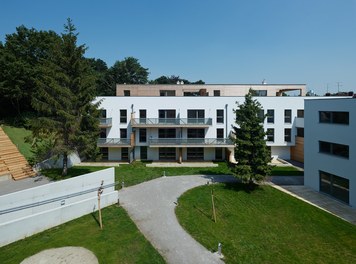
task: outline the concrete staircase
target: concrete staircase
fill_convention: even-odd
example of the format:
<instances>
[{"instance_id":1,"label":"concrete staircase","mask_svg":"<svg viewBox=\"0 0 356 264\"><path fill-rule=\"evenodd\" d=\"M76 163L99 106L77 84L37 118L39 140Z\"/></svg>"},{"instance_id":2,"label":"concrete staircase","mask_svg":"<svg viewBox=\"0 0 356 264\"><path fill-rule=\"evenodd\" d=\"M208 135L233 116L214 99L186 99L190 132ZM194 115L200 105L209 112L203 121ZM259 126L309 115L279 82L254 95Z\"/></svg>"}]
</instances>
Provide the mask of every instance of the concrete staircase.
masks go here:
<instances>
[{"instance_id":1,"label":"concrete staircase","mask_svg":"<svg viewBox=\"0 0 356 264\"><path fill-rule=\"evenodd\" d=\"M0 126L0 177L10 175L14 180L18 180L30 177L36 175L36 174L23 156L5 133Z\"/></svg>"}]
</instances>

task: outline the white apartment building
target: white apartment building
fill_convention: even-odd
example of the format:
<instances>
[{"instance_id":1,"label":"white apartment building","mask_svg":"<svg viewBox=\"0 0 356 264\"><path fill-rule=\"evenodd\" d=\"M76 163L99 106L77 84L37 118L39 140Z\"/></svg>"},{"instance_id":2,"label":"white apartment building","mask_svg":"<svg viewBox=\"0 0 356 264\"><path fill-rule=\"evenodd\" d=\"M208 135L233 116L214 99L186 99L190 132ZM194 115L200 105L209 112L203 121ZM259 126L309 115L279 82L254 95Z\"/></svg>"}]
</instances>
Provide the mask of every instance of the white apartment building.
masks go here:
<instances>
[{"instance_id":1,"label":"white apartment building","mask_svg":"<svg viewBox=\"0 0 356 264\"><path fill-rule=\"evenodd\" d=\"M205 161L218 160L234 160L234 145L230 138L230 134L235 121L233 110L238 108L237 104L244 104L245 96L116 96L114 97L100 97L96 99L102 101L103 116L101 120L102 132L98 144L106 160L128 160L176 161L181 162L199 160ZM297 134L297 113L304 110L304 97L299 96L291 97L262 96L255 98L260 102L267 117L264 123L265 130L268 132L267 145L271 147L272 156L287 159L291 159L291 149L296 143L295 139Z\"/></svg>"},{"instance_id":2,"label":"white apartment building","mask_svg":"<svg viewBox=\"0 0 356 264\"><path fill-rule=\"evenodd\" d=\"M304 119L305 131L305 160L304 165L305 171L304 184L316 190L331 196L354 207L356 204L356 141L355 137L356 133L356 98L332 98L328 99L324 98L323 100L305 100L305 115Z\"/></svg>"}]
</instances>

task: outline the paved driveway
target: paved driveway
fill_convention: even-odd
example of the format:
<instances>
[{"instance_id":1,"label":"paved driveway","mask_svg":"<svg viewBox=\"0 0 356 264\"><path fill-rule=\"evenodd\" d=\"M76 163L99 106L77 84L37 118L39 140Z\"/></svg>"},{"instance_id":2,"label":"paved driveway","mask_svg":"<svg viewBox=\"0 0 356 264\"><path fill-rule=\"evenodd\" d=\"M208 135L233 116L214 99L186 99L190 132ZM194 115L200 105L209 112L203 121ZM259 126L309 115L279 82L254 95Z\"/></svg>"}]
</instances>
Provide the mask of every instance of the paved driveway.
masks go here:
<instances>
[{"instance_id":1,"label":"paved driveway","mask_svg":"<svg viewBox=\"0 0 356 264\"><path fill-rule=\"evenodd\" d=\"M198 176L185 176L163 177L147 182L120 190L119 195L120 204L125 208L130 216L145 236L168 262L173 264L180 263L189 264L187 263L197 264L202 263L206 264L213 263L223 263L216 254L211 253L197 242L180 226L175 215L175 209L177 198L186 191L197 186L204 185L213 178L216 181L222 182L235 180L230 176ZM219 241L216 241L217 246Z\"/></svg>"}]
</instances>

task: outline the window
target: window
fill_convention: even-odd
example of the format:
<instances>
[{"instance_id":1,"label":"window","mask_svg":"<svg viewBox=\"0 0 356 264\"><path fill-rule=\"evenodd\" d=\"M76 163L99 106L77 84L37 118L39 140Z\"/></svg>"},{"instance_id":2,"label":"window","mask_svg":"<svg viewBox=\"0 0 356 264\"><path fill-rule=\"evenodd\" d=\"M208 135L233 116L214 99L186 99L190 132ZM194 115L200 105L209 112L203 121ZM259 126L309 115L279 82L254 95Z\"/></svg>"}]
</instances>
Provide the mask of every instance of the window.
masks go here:
<instances>
[{"instance_id":1,"label":"window","mask_svg":"<svg viewBox=\"0 0 356 264\"><path fill-rule=\"evenodd\" d=\"M120 112L120 123L127 123L127 110L125 109L121 109Z\"/></svg>"},{"instance_id":2,"label":"window","mask_svg":"<svg viewBox=\"0 0 356 264\"><path fill-rule=\"evenodd\" d=\"M204 138L205 136L205 130L203 129L188 129L187 132L187 137L190 138Z\"/></svg>"},{"instance_id":3,"label":"window","mask_svg":"<svg viewBox=\"0 0 356 264\"><path fill-rule=\"evenodd\" d=\"M120 129L120 138L127 138L127 129Z\"/></svg>"},{"instance_id":4,"label":"window","mask_svg":"<svg viewBox=\"0 0 356 264\"><path fill-rule=\"evenodd\" d=\"M348 159L349 157L349 146L347 145L340 144L327 142L323 141L319 141L319 152L327 154L329 154L346 158Z\"/></svg>"},{"instance_id":5,"label":"window","mask_svg":"<svg viewBox=\"0 0 356 264\"><path fill-rule=\"evenodd\" d=\"M163 109L159 110L159 116L160 120L162 117L162 119L175 118L176 116L176 110L161 110Z\"/></svg>"},{"instance_id":6,"label":"window","mask_svg":"<svg viewBox=\"0 0 356 264\"><path fill-rule=\"evenodd\" d=\"M284 112L284 122L287 123L291 123L292 119L292 110L288 109L285 109Z\"/></svg>"},{"instance_id":7,"label":"window","mask_svg":"<svg viewBox=\"0 0 356 264\"><path fill-rule=\"evenodd\" d=\"M187 158L188 162L190 160L204 160L204 149L202 148L187 148Z\"/></svg>"},{"instance_id":8,"label":"window","mask_svg":"<svg viewBox=\"0 0 356 264\"><path fill-rule=\"evenodd\" d=\"M175 96L176 94L175 95L175 90L160 90L160 96Z\"/></svg>"},{"instance_id":9,"label":"window","mask_svg":"<svg viewBox=\"0 0 356 264\"><path fill-rule=\"evenodd\" d=\"M224 123L224 110L222 109L217 109L216 112L216 116L217 114L216 118L216 122L219 123Z\"/></svg>"},{"instance_id":10,"label":"window","mask_svg":"<svg viewBox=\"0 0 356 264\"><path fill-rule=\"evenodd\" d=\"M286 142L291 142L291 130L290 128L286 128L285 130L284 128L284 137Z\"/></svg>"},{"instance_id":11,"label":"window","mask_svg":"<svg viewBox=\"0 0 356 264\"><path fill-rule=\"evenodd\" d=\"M217 134L217 138L224 138L224 129L220 128L219 128L216 130Z\"/></svg>"},{"instance_id":12,"label":"window","mask_svg":"<svg viewBox=\"0 0 356 264\"><path fill-rule=\"evenodd\" d=\"M185 92L184 91L183 96L200 96L200 95L199 91L191 91L189 92Z\"/></svg>"},{"instance_id":13,"label":"window","mask_svg":"<svg viewBox=\"0 0 356 264\"><path fill-rule=\"evenodd\" d=\"M220 96L220 90L214 90L213 92L214 96Z\"/></svg>"},{"instance_id":14,"label":"window","mask_svg":"<svg viewBox=\"0 0 356 264\"><path fill-rule=\"evenodd\" d=\"M139 129L139 142L146 142L147 140L147 132L145 128L143 129Z\"/></svg>"},{"instance_id":15,"label":"window","mask_svg":"<svg viewBox=\"0 0 356 264\"><path fill-rule=\"evenodd\" d=\"M223 148L215 148L215 160L222 160L223 158Z\"/></svg>"},{"instance_id":16,"label":"window","mask_svg":"<svg viewBox=\"0 0 356 264\"><path fill-rule=\"evenodd\" d=\"M125 161L129 160L128 155L129 157L128 152L128 148L121 148L121 159Z\"/></svg>"},{"instance_id":17,"label":"window","mask_svg":"<svg viewBox=\"0 0 356 264\"><path fill-rule=\"evenodd\" d=\"M349 180L342 177L331 174L323 171L319 171L320 185L320 191L324 193L328 194L346 203L349 203Z\"/></svg>"},{"instance_id":18,"label":"window","mask_svg":"<svg viewBox=\"0 0 356 264\"><path fill-rule=\"evenodd\" d=\"M297 137L304 137L304 128L297 128Z\"/></svg>"},{"instance_id":19,"label":"window","mask_svg":"<svg viewBox=\"0 0 356 264\"><path fill-rule=\"evenodd\" d=\"M326 123L343 124L349 124L349 112L339 112L323 111L319 111L319 122L322 123Z\"/></svg>"},{"instance_id":20,"label":"window","mask_svg":"<svg viewBox=\"0 0 356 264\"><path fill-rule=\"evenodd\" d=\"M130 96L130 90L124 90L124 96Z\"/></svg>"},{"instance_id":21,"label":"window","mask_svg":"<svg viewBox=\"0 0 356 264\"><path fill-rule=\"evenodd\" d=\"M267 131L267 141L272 142L274 142L274 129L272 128L268 128Z\"/></svg>"},{"instance_id":22,"label":"window","mask_svg":"<svg viewBox=\"0 0 356 264\"><path fill-rule=\"evenodd\" d=\"M300 118L304 118L304 110L302 109L298 109L297 112L297 117Z\"/></svg>"},{"instance_id":23,"label":"window","mask_svg":"<svg viewBox=\"0 0 356 264\"><path fill-rule=\"evenodd\" d=\"M159 148L159 160L176 160L176 149L174 148Z\"/></svg>"},{"instance_id":24,"label":"window","mask_svg":"<svg viewBox=\"0 0 356 264\"><path fill-rule=\"evenodd\" d=\"M147 155L148 157L147 152L147 147L145 146L141 146L140 149L140 156L141 160L147 160Z\"/></svg>"},{"instance_id":25,"label":"window","mask_svg":"<svg viewBox=\"0 0 356 264\"><path fill-rule=\"evenodd\" d=\"M106 138L107 136L106 128L101 128L100 131L100 138Z\"/></svg>"},{"instance_id":26,"label":"window","mask_svg":"<svg viewBox=\"0 0 356 264\"><path fill-rule=\"evenodd\" d=\"M146 109L140 109L139 112L139 123L141 124L145 124L146 122L147 113Z\"/></svg>"},{"instance_id":27,"label":"window","mask_svg":"<svg viewBox=\"0 0 356 264\"><path fill-rule=\"evenodd\" d=\"M107 161L108 159L108 148L100 148L101 158L103 161Z\"/></svg>"},{"instance_id":28,"label":"window","mask_svg":"<svg viewBox=\"0 0 356 264\"><path fill-rule=\"evenodd\" d=\"M203 110L188 110L187 114L188 118L205 118L205 111Z\"/></svg>"},{"instance_id":29,"label":"window","mask_svg":"<svg viewBox=\"0 0 356 264\"><path fill-rule=\"evenodd\" d=\"M258 117L260 120L262 124L264 121L265 116L264 115L264 110L262 109L260 109L258 113Z\"/></svg>"},{"instance_id":30,"label":"window","mask_svg":"<svg viewBox=\"0 0 356 264\"><path fill-rule=\"evenodd\" d=\"M176 129L159 129L159 138L176 138Z\"/></svg>"},{"instance_id":31,"label":"window","mask_svg":"<svg viewBox=\"0 0 356 264\"><path fill-rule=\"evenodd\" d=\"M267 112L267 123L274 123L274 110L272 109L268 109Z\"/></svg>"},{"instance_id":32,"label":"window","mask_svg":"<svg viewBox=\"0 0 356 264\"><path fill-rule=\"evenodd\" d=\"M267 90L254 90L254 96L267 96Z\"/></svg>"},{"instance_id":33,"label":"window","mask_svg":"<svg viewBox=\"0 0 356 264\"><path fill-rule=\"evenodd\" d=\"M101 109L100 113L100 117L102 118L106 118L107 116L107 111L105 109Z\"/></svg>"}]
</instances>

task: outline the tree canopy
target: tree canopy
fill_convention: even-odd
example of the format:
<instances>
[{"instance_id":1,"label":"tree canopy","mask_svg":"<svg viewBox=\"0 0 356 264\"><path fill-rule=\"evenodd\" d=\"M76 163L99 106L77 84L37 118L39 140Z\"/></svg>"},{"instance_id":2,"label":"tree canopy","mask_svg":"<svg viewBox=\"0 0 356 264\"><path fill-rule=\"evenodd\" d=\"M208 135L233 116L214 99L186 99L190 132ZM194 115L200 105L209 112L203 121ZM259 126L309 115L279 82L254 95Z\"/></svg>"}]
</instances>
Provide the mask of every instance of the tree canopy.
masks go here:
<instances>
[{"instance_id":1,"label":"tree canopy","mask_svg":"<svg viewBox=\"0 0 356 264\"><path fill-rule=\"evenodd\" d=\"M85 45L77 46L77 35L76 30L70 19L68 19L64 32L56 46L38 68L38 73L35 80L36 87L36 91L32 99L32 105L38 114L38 118L32 120L32 127L34 135L38 137L49 137L54 140L54 144L53 153L63 156L63 175L67 174L67 158L69 154L75 151L79 152L81 156L95 156L97 149L96 143L99 132L99 112L97 108L98 105L92 103L95 97L95 79L92 70L88 61L83 57L86 49Z\"/></svg>"},{"instance_id":2,"label":"tree canopy","mask_svg":"<svg viewBox=\"0 0 356 264\"><path fill-rule=\"evenodd\" d=\"M185 79L179 78L181 77L174 75L170 75L172 76L161 76L158 78L154 80L150 81L150 84L177 84L178 82L182 82L185 84L205 84L205 82L201 80L195 82L191 82Z\"/></svg>"},{"instance_id":3,"label":"tree canopy","mask_svg":"<svg viewBox=\"0 0 356 264\"><path fill-rule=\"evenodd\" d=\"M264 180L266 176L270 175L271 167L269 164L271 157L270 151L266 144L264 128L262 124L266 116L261 114L262 107L259 102L252 97L253 92L251 89L245 97L245 102L237 107L239 108L234 110L236 126L233 127L235 137L235 158L237 162L234 168L234 175L239 178L244 182L247 182L251 184L255 181L259 181Z\"/></svg>"}]
</instances>

